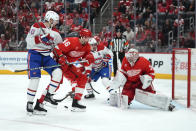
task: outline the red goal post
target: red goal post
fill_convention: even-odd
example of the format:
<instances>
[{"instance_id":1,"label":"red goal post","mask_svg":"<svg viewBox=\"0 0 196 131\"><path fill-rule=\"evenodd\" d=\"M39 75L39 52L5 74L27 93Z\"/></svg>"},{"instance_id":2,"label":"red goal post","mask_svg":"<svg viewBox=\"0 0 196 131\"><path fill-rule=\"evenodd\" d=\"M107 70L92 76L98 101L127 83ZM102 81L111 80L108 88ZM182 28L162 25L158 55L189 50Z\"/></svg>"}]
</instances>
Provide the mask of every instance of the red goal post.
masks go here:
<instances>
[{"instance_id":1,"label":"red goal post","mask_svg":"<svg viewBox=\"0 0 196 131\"><path fill-rule=\"evenodd\" d=\"M195 104L196 106L196 99L194 101L194 97L196 98L196 82L195 84L196 78L196 49L190 48L174 48L172 52L172 99L179 100L181 100L182 103L187 105L188 109L191 105Z\"/></svg>"}]
</instances>

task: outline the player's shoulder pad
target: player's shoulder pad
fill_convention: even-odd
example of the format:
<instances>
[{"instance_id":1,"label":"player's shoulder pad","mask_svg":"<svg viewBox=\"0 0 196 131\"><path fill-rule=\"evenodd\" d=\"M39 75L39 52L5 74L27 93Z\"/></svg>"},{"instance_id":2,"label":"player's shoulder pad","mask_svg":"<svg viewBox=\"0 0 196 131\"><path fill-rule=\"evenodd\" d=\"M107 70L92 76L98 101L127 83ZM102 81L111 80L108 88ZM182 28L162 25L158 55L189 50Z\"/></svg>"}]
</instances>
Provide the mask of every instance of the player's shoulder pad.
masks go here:
<instances>
[{"instance_id":1,"label":"player's shoulder pad","mask_svg":"<svg viewBox=\"0 0 196 131\"><path fill-rule=\"evenodd\" d=\"M78 45L80 42L78 37L67 37L63 39L65 40L63 41L66 41L70 42L71 45Z\"/></svg>"},{"instance_id":2,"label":"player's shoulder pad","mask_svg":"<svg viewBox=\"0 0 196 131\"><path fill-rule=\"evenodd\" d=\"M79 41L79 38L77 37L66 37L65 39L64 37L64 41L66 38L68 41L72 41L75 42Z\"/></svg>"},{"instance_id":3,"label":"player's shoulder pad","mask_svg":"<svg viewBox=\"0 0 196 131\"><path fill-rule=\"evenodd\" d=\"M60 33L61 32L57 29L55 28L52 28L52 31Z\"/></svg>"},{"instance_id":4,"label":"player's shoulder pad","mask_svg":"<svg viewBox=\"0 0 196 131\"><path fill-rule=\"evenodd\" d=\"M150 63L149 60L142 56L141 55L138 59L143 62L147 62Z\"/></svg>"},{"instance_id":5,"label":"player's shoulder pad","mask_svg":"<svg viewBox=\"0 0 196 131\"><path fill-rule=\"evenodd\" d=\"M35 23L34 22L33 27L38 28L40 28L41 25L42 28L46 28L46 26L42 23L44 22L41 22L37 23L39 22Z\"/></svg>"}]
</instances>

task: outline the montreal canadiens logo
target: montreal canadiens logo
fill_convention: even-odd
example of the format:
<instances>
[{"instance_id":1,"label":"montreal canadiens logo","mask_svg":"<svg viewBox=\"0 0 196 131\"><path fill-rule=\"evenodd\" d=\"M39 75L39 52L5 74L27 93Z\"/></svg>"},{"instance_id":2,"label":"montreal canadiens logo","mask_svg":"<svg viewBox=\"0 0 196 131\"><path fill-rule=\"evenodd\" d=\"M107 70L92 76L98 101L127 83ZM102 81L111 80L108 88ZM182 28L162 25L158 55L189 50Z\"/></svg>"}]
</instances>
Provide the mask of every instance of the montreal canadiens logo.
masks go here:
<instances>
[{"instance_id":1,"label":"montreal canadiens logo","mask_svg":"<svg viewBox=\"0 0 196 131\"><path fill-rule=\"evenodd\" d=\"M131 77L138 75L141 71L141 69L137 69L133 70L128 70L127 73L128 76Z\"/></svg>"}]
</instances>

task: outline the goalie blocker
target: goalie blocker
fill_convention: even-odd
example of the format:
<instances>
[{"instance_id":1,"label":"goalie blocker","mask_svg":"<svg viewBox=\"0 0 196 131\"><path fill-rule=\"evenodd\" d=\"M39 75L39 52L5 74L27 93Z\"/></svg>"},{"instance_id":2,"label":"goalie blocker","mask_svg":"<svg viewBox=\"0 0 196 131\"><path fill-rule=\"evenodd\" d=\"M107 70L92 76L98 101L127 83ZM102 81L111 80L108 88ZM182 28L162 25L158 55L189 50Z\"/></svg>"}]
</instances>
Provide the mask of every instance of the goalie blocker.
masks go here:
<instances>
[{"instance_id":1,"label":"goalie blocker","mask_svg":"<svg viewBox=\"0 0 196 131\"><path fill-rule=\"evenodd\" d=\"M156 94L156 92L153 87L152 82L155 76L154 75L154 70L151 65L149 61L145 58L143 57L139 57L139 54L137 50L131 48L125 55L123 59L121 68L116 75L112 82L110 86L111 89L117 89L123 86L122 95L119 93L109 93L111 94L110 99L110 105L115 106L126 108L128 108L135 96L135 100L137 100L137 101L147 105L159 108L165 110L169 110L171 111L176 107L171 104L171 99L165 96L163 96Z\"/></svg>"}]
</instances>

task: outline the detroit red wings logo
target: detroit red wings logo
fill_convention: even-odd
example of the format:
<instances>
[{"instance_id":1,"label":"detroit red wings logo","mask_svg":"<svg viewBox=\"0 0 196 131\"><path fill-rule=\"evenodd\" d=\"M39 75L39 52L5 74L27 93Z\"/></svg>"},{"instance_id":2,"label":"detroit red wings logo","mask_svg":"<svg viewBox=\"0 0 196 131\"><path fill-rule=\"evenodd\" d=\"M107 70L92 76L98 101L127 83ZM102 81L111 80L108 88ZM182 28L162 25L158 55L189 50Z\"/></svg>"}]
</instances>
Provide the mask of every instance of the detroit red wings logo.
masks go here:
<instances>
[{"instance_id":1,"label":"detroit red wings logo","mask_svg":"<svg viewBox=\"0 0 196 131\"><path fill-rule=\"evenodd\" d=\"M128 77L130 77L137 76L141 71L141 69L137 69L133 70L128 70L127 73Z\"/></svg>"},{"instance_id":2,"label":"detroit red wings logo","mask_svg":"<svg viewBox=\"0 0 196 131\"><path fill-rule=\"evenodd\" d=\"M83 51L71 51L70 53L69 51L69 56L74 57L80 57L84 55L86 53Z\"/></svg>"}]
</instances>

